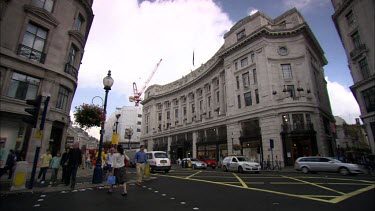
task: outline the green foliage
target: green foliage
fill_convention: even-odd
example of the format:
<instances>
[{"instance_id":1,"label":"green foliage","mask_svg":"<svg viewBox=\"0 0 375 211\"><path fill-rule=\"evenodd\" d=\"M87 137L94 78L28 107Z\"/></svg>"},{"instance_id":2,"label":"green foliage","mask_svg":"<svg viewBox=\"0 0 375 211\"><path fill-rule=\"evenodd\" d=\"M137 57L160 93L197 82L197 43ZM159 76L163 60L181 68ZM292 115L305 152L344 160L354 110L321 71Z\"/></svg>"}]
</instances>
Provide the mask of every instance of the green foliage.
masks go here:
<instances>
[{"instance_id":1,"label":"green foliage","mask_svg":"<svg viewBox=\"0 0 375 211\"><path fill-rule=\"evenodd\" d=\"M75 109L74 115L75 121L81 128L85 128L88 129L92 127L96 126L100 127L101 123L105 121L105 116L103 108L100 107L96 105L90 104L83 104L75 107L76 111Z\"/></svg>"}]
</instances>

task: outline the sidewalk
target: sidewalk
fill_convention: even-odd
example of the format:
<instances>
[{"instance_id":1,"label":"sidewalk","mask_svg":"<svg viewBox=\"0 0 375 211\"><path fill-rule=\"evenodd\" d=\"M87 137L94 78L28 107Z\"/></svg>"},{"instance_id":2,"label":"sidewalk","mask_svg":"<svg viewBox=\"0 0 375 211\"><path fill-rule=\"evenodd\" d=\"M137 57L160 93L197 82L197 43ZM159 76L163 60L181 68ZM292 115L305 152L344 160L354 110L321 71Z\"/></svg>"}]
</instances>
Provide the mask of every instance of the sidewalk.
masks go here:
<instances>
[{"instance_id":1,"label":"sidewalk","mask_svg":"<svg viewBox=\"0 0 375 211\"><path fill-rule=\"evenodd\" d=\"M71 191L70 185L66 186L60 182L62 175L62 170L60 167L58 174L58 180L57 185L51 185L49 184L51 176L51 169L48 170L46 176L46 180L44 184L41 184L36 182L39 171L39 168L37 169L35 177L35 181L33 189L28 189L30 183L31 173L32 167L29 167L27 174L26 189L14 191L10 191L12 184L12 180L8 180L8 174L3 175L0 179L0 194L14 194L26 192L32 192L30 193L39 192L44 192L67 191ZM103 186L107 185L105 180L100 184L91 184L92 180L94 169L86 168L85 169L79 168L77 174L75 189L89 188ZM135 177L136 179L135 169L127 168L128 183L136 183ZM155 178L150 176L143 179L147 181Z\"/></svg>"}]
</instances>

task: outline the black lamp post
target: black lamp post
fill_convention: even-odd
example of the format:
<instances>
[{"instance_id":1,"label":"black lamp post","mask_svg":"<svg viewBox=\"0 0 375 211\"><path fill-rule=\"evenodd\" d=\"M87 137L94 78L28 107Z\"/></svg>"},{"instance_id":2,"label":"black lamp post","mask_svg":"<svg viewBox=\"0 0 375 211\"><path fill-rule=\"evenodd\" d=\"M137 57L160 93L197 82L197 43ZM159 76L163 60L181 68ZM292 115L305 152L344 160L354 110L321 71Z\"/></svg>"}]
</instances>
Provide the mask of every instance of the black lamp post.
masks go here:
<instances>
[{"instance_id":1,"label":"black lamp post","mask_svg":"<svg viewBox=\"0 0 375 211\"><path fill-rule=\"evenodd\" d=\"M116 120L115 124L116 126L115 131L117 135L118 122L119 124L118 120L121 115L122 114L117 114L116 116Z\"/></svg>"},{"instance_id":2,"label":"black lamp post","mask_svg":"<svg viewBox=\"0 0 375 211\"><path fill-rule=\"evenodd\" d=\"M105 92L104 109L104 120L101 124L100 137L99 148L98 155L95 168L94 169L93 179L92 182L93 184L97 184L102 183L103 178L102 161L101 157L102 153L103 140L103 136L105 132L104 127L106 116L106 110L108 93L112 86L114 82L114 81L111 76L111 72L109 69L107 76L103 79L103 83Z\"/></svg>"},{"instance_id":3,"label":"black lamp post","mask_svg":"<svg viewBox=\"0 0 375 211\"><path fill-rule=\"evenodd\" d=\"M130 149L130 141L133 134L133 130L134 129L130 128L125 130L125 134L128 138L129 140L128 145L128 149Z\"/></svg>"}]
</instances>

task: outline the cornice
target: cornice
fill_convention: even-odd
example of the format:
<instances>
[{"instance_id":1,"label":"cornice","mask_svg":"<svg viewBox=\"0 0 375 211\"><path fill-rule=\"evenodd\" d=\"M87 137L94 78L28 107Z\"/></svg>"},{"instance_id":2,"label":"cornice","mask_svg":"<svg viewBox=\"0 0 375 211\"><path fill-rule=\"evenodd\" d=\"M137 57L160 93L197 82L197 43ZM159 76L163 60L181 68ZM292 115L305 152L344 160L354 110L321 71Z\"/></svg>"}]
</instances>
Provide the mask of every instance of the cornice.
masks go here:
<instances>
[{"instance_id":1,"label":"cornice","mask_svg":"<svg viewBox=\"0 0 375 211\"><path fill-rule=\"evenodd\" d=\"M55 26L55 27L59 25L59 21L50 13L48 12L44 9L30 5L26 4L25 3L24 8L25 11L35 15L36 16L46 21Z\"/></svg>"},{"instance_id":2,"label":"cornice","mask_svg":"<svg viewBox=\"0 0 375 211\"><path fill-rule=\"evenodd\" d=\"M85 45L85 39L84 37L79 31L75 30L70 30L69 29L68 34L74 38L78 41L82 48L83 49Z\"/></svg>"}]
</instances>

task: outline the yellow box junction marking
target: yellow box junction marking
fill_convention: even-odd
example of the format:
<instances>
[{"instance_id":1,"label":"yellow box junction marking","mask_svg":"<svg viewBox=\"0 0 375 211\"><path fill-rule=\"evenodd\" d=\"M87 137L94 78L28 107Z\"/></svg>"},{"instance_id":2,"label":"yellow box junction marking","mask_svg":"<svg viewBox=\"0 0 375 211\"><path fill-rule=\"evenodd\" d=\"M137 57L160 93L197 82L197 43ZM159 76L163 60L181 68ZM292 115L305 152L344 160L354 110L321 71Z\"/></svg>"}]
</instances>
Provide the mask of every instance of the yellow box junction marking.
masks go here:
<instances>
[{"instance_id":1,"label":"yellow box junction marking","mask_svg":"<svg viewBox=\"0 0 375 211\"><path fill-rule=\"evenodd\" d=\"M309 182L302 180L286 176L282 176L285 178L291 179L294 180L307 184L317 187L327 190L338 193L342 195L346 194L345 193L338 191L337 191L333 189L329 188L319 185L318 185L314 183Z\"/></svg>"},{"instance_id":2,"label":"yellow box junction marking","mask_svg":"<svg viewBox=\"0 0 375 211\"><path fill-rule=\"evenodd\" d=\"M237 178L244 188L248 188L247 184L239 177L234 173L232 174Z\"/></svg>"},{"instance_id":3,"label":"yellow box junction marking","mask_svg":"<svg viewBox=\"0 0 375 211\"><path fill-rule=\"evenodd\" d=\"M202 172L203 171L199 171L189 176L188 176L184 178L188 179Z\"/></svg>"}]
</instances>

